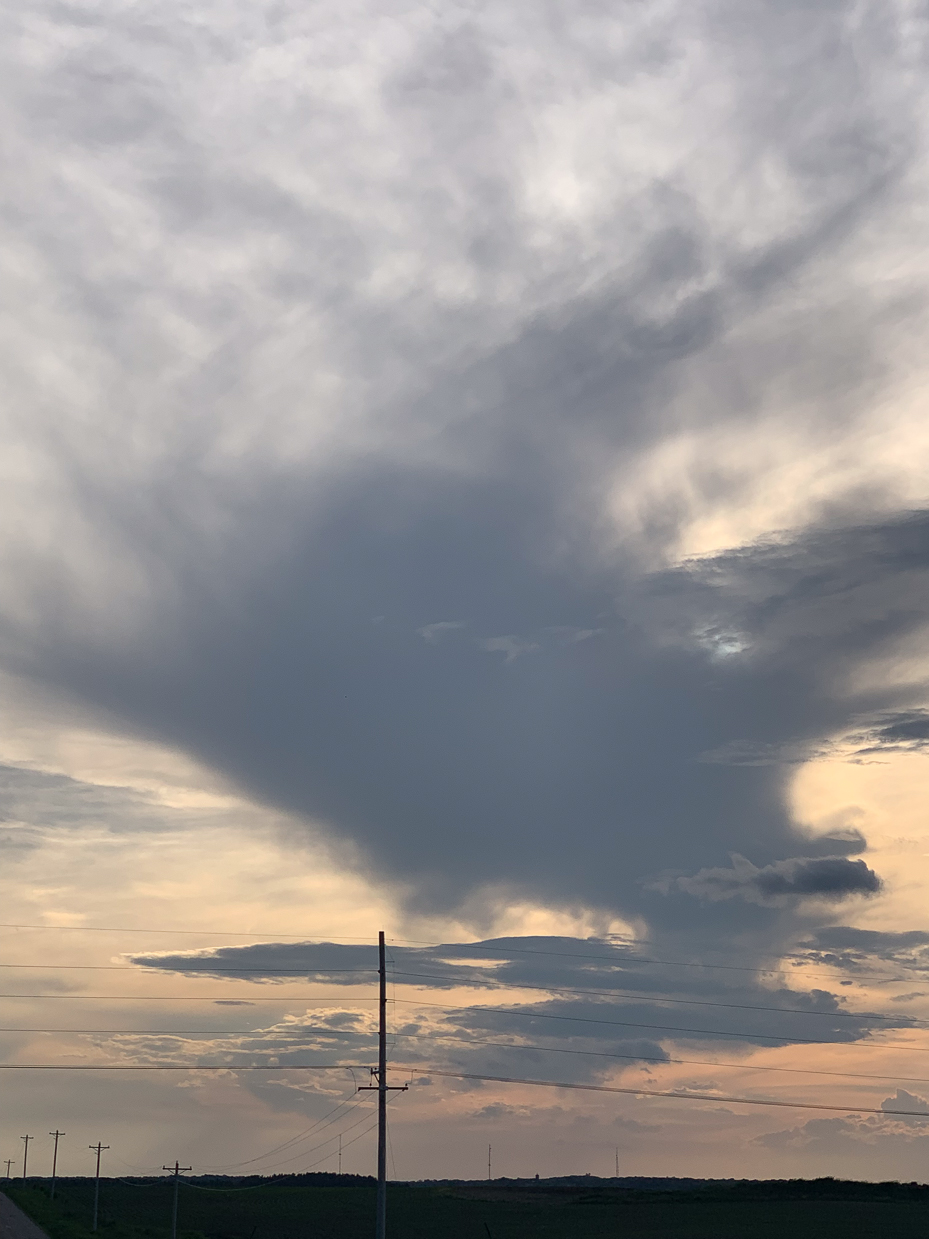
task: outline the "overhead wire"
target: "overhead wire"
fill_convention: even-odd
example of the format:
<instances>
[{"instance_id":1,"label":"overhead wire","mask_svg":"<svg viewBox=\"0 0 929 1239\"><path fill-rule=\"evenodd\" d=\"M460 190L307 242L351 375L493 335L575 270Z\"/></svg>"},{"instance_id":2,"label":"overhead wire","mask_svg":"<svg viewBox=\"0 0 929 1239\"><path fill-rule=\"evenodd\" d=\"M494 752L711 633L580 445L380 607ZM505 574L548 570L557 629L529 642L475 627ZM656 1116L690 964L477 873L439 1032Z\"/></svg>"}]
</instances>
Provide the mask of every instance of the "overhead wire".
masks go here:
<instances>
[{"instance_id":1,"label":"overhead wire","mask_svg":"<svg viewBox=\"0 0 929 1239\"><path fill-rule=\"evenodd\" d=\"M599 998L621 997L629 1001L692 1006L704 1006L723 1009L756 1011L768 1013L862 1020L869 1019L890 1022L908 1020L903 1026L922 1029L929 1028L929 1023L919 1023L909 1017L862 1012L832 1011L754 1004L729 1003L706 999L674 998L670 996L609 989L585 990L564 986L536 986L519 983L488 983L480 985L480 989L525 990L552 995L567 993ZM0 994L0 999L116 1001L154 1001L237 1002L230 999L212 996L172 995L105 995L74 993ZM251 1004L276 1003L292 1004L306 1001L308 1005L348 1005L345 996L308 997L292 995L279 997L248 999ZM398 971L396 976L419 976L429 979L457 979L440 975L404 973ZM351 1003L376 1002L377 998L352 996ZM393 1003L416 1001L393 998Z\"/></svg>"},{"instance_id":2,"label":"overhead wire","mask_svg":"<svg viewBox=\"0 0 929 1239\"><path fill-rule=\"evenodd\" d=\"M439 1040L465 1046L486 1047L607 1058L653 1065L690 1065L751 1071L802 1074L839 1078L929 1084L929 1078L873 1073L849 1072L832 1072L814 1069L676 1058L660 1058L602 1050L593 1050L539 1045L534 1043L489 1041L483 1038L450 1036L442 1031L436 1035ZM198 1034L215 1035L252 1035L251 1030L137 1030L41 1029L0 1029L0 1032L66 1033L106 1035L150 1035L194 1036ZM231 1065L197 1066L189 1069L238 1071L256 1069L266 1070L271 1068L261 1065L254 1067ZM430 1040L428 1034L391 1032L391 1040ZM858 1047L859 1043L812 1042L818 1045ZM21 1068L36 1069L54 1064L18 1064ZM358 1064L347 1066L343 1064L340 1068L351 1070L368 1070ZM868 1047L882 1049L887 1043L868 1042ZM337 1065L316 1065L319 1069L336 1070ZM288 1064L278 1064L275 1069L289 1069ZM185 1065L178 1065L175 1069L188 1069ZM267 1038L275 1049L274 1038ZM924 1048L907 1046L915 1051ZM306 1064L298 1069L309 1069Z\"/></svg>"},{"instance_id":3,"label":"overhead wire","mask_svg":"<svg viewBox=\"0 0 929 1239\"><path fill-rule=\"evenodd\" d=\"M526 990L555 995L565 993L596 997L621 997L632 1001L707 1006L738 1010L745 1010L836 1018L869 1019L900 1022L901 1016L847 1011L828 1011L789 1007L780 1007L758 1004L729 1003L703 999L674 998L665 995L610 988L584 989L561 985L543 986L522 983L518 981L508 982L482 981L479 986L468 986L468 988L515 990ZM420 977L433 980L458 980L450 974L423 974L398 971L396 975L402 977ZM918 1025L914 1022L906 1026L929 1028L929 1024Z\"/></svg>"},{"instance_id":4,"label":"overhead wire","mask_svg":"<svg viewBox=\"0 0 929 1239\"><path fill-rule=\"evenodd\" d=\"M146 968L155 973L155 968L146 964L98 965L76 964L42 964L0 963L0 968L20 969L33 971L44 970L107 970L130 971L139 976L146 975ZM266 971L255 977L260 981L266 981L278 976L292 975L311 980L314 973L329 975L340 974L377 974L377 967L365 968L343 968L297 969L275 968L271 971ZM157 969L158 973L170 973L176 975L198 977L206 973L238 974L234 979L246 979L258 971L255 967L230 968L218 966L211 966L197 972L189 972L183 969L166 965ZM191 962L197 962L195 957L191 957Z\"/></svg>"},{"instance_id":5,"label":"overhead wire","mask_svg":"<svg viewBox=\"0 0 929 1239\"><path fill-rule=\"evenodd\" d=\"M110 994L104 995L76 993L48 993L42 994L0 993L0 999L67 999L93 1001L180 1001L228 1003L232 1005L239 1005L239 1000L215 996ZM291 995L287 996L244 1000L241 1005L260 1005L264 1003L284 1003L289 1004L306 1002L310 1005L346 1005L345 995L328 997ZM377 998L352 997L351 1001L352 1005L362 1002L376 1002Z\"/></svg>"},{"instance_id":6,"label":"overhead wire","mask_svg":"<svg viewBox=\"0 0 929 1239\"><path fill-rule=\"evenodd\" d=\"M687 1091L661 1091L632 1087L624 1087L573 1082L564 1082L479 1074L475 1073L459 1073L427 1068L416 1068L413 1073L446 1078L490 1082L639 1096L646 1096L677 1100L700 1100L718 1103L770 1106L784 1108L837 1112L855 1114L873 1114L888 1118L895 1116L914 1117L929 1121L929 1110L889 1110L855 1106L841 1106L827 1103L795 1102L777 1099L757 1099L705 1092Z\"/></svg>"},{"instance_id":7,"label":"overhead wire","mask_svg":"<svg viewBox=\"0 0 929 1239\"><path fill-rule=\"evenodd\" d=\"M82 932L163 934L186 936L200 935L288 940L309 945L332 944L372 944L370 936L327 935L315 933L285 934L270 930L238 931L215 929L178 929L134 927L61 925L25 923L0 923L0 929ZM611 962L604 955L591 952L567 952L494 945L488 942L452 943L391 937L387 940L392 944L436 949L470 947L489 953L535 955L548 957L590 959L602 962ZM785 970L781 967L760 967L756 964L729 964L698 961L667 960L648 956L621 955L615 963L646 963L667 966L772 974L780 974ZM832 979L848 980L848 972L815 974ZM598 939L608 949L621 950L624 943L616 943L606 939ZM798 961L795 966L802 967L806 961L802 955L790 954L783 957ZM857 971L855 975L876 975ZM771 955L765 955L765 964Z\"/></svg>"},{"instance_id":8,"label":"overhead wire","mask_svg":"<svg viewBox=\"0 0 929 1239\"><path fill-rule=\"evenodd\" d=\"M455 1044L607 1058L658 1066L677 1065L690 1065L751 1071L812 1075L834 1078L929 1084L929 1077L912 1077L872 1073L838 1072L790 1067L676 1058L663 1059L631 1054L623 1054L610 1051L588 1050L513 1042L501 1042L476 1039L449 1037L440 1033L439 1038L443 1042L451 1041ZM426 1034L413 1034L395 1033L394 1037L406 1039L426 1039Z\"/></svg>"},{"instance_id":9,"label":"overhead wire","mask_svg":"<svg viewBox=\"0 0 929 1239\"><path fill-rule=\"evenodd\" d=\"M327 1122L334 1114L347 1105L351 1105L351 1097L345 1099L325 1114L307 1129L279 1145L256 1157L235 1163L230 1163L220 1167L214 1166L210 1169L219 1170L226 1170L254 1164L256 1162L283 1151L305 1138ZM357 1106L361 1101L353 1103Z\"/></svg>"},{"instance_id":10,"label":"overhead wire","mask_svg":"<svg viewBox=\"0 0 929 1239\"><path fill-rule=\"evenodd\" d=\"M684 1033L689 1035L730 1037L752 1041L768 1041L787 1044L830 1045L854 1046L858 1048L896 1048L917 1052L929 1052L929 1046L914 1046L908 1043L873 1041L826 1042L821 1038L805 1038L793 1035L776 1035L757 1032L744 1032L716 1029L696 1029L680 1026L667 1026L658 1023L609 1020L598 1017L576 1016L546 1012L535 1008L530 1011L517 1008L506 1008L481 1004L433 1004L398 998L397 1002L416 1006L421 1009L447 1011L456 1010L473 1011L493 1015L504 1014L522 1018L555 1020L563 1022L582 1023ZM882 1030L865 1030L869 1033Z\"/></svg>"}]
</instances>

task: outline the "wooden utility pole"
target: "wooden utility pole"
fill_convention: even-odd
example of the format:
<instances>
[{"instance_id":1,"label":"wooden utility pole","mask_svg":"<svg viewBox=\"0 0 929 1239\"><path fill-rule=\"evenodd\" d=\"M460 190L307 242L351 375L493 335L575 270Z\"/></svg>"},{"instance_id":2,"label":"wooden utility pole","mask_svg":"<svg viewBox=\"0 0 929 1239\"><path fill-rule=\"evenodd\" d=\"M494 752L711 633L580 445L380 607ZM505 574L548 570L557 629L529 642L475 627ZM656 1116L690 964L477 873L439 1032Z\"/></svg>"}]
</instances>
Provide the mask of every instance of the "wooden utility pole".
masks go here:
<instances>
[{"instance_id":1,"label":"wooden utility pole","mask_svg":"<svg viewBox=\"0 0 929 1239\"><path fill-rule=\"evenodd\" d=\"M173 1167L169 1166L163 1166L163 1170L167 1170L172 1171L174 1179L173 1206L172 1213L172 1227L171 1231L172 1239L176 1239L177 1231L178 1198L179 1186L179 1177L181 1172L191 1170L191 1166L180 1167L178 1162L176 1161Z\"/></svg>"},{"instance_id":2,"label":"wooden utility pole","mask_svg":"<svg viewBox=\"0 0 929 1239\"><path fill-rule=\"evenodd\" d=\"M389 1086L387 1082L387 1065L386 1042L387 1035L386 1014L386 952L384 931L379 931L379 1044L378 1067L370 1069L377 1082L372 1086L364 1086L358 1091L376 1091L378 1095L378 1142L377 1165L376 1239L386 1239L386 1182L387 1160L387 1120L386 1116L387 1096L388 1091L406 1091L407 1086Z\"/></svg>"},{"instance_id":3,"label":"wooden utility pole","mask_svg":"<svg viewBox=\"0 0 929 1239\"><path fill-rule=\"evenodd\" d=\"M25 1135L20 1137L24 1142L24 1152L23 1177L24 1183L28 1175L27 1174L28 1142L35 1138L31 1135Z\"/></svg>"},{"instance_id":4,"label":"wooden utility pole","mask_svg":"<svg viewBox=\"0 0 929 1239\"><path fill-rule=\"evenodd\" d=\"M10 1181L11 1175L11 1165L15 1163L14 1159L5 1159L5 1163L7 1167L6 1179Z\"/></svg>"},{"instance_id":5,"label":"wooden utility pole","mask_svg":"<svg viewBox=\"0 0 929 1239\"><path fill-rule=\"evenodd\" d=\"M94 1199L93 1222L92 1229L95 1233L98 1228L99 1183L100 1177L100 1160L102 1151L108 1150L110 1146L103 1146L99 1141L97 1146L88 1146L90 1150L96 1152L96 1163L95 1182Z\"/></svg>"},{"instance_id":6,"label":"wooden utility pole","mask_svg":"<svg viewBox=\"0 0 929 1239\"><path fill-rule=\"evenodd\" d=\"M50 1197L54 1200L55 1193L57 1169L57 1155L59 1138L67 1134L56 1129L55 1132L49 1133L54 1139L53 1165L52 1170L52 1179L51 1184Z\"/></svg>"}]
</instances>

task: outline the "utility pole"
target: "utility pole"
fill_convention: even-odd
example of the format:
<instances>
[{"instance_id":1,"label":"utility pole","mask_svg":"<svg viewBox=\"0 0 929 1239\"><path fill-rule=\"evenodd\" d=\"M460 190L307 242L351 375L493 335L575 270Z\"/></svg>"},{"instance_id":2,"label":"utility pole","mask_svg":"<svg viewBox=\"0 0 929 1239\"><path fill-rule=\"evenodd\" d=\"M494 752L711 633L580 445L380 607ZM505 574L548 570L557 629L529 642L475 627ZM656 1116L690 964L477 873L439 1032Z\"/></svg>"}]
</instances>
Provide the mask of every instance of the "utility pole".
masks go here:
<instances>
[{"instance_id":1,"label":"utility pole","mask_svg":"<svg viewBox=\"0 0 929 1239\"><path fill-rule=\"evenodd\" d=\"M619 1176L619 1166L618 1145L615 1150L615 1176L618 1180Z\"/></svg>"},{"instance_id":2,"label":"utility pole","mask_svg":"<svg viewBox=\"0 0 929 1239\"><path fill-rule=\"evenodd\" d=\"M58 1142L60 1137L64 1136L66 1133L57 1130L49 1134L54 1137L54 1150L53 1157L52 1178L50 1196L54 1200L56 1183Z\"/></svg>"},{"instance_id":3,"label":"utility pole","mask_svg":"<svg viewBox=\"0 0 929 1239\"><path fill-rule=\"evenodd\" d=\"M492 1148L491 1144L488 1144L487 1172L487 1177L489 1181L492 1177L491 1172L491 1164Z\"/></svg>"},{"instance_id":4,"label":"utility pole","mask_svg":"<svg viewBox=\"0 0 929 1239\"><path fill-rule=\"evenodd\" d=\"M7 1167L6 1179L10 1181L11 1175L10 1171L11 1169L11 1165L15 1164L14 1159L5 1159L5 1163Z\"/></svg>"},{"instance_id":5,"label":"utility pole","mask_svg":"<svg viewBox=\"0 0 929 1239\"><path fill-rule=\"evenodd\" d=\"M387 1095L388 1091L406 1091L407 1086L387 1086L386 1023L386 952L384 931L379 931L379 1048L378 1067L370 1069L377 1082L374 1086L363 1086L357 1091L378 1091L378 1151L377 1170L376 1239L386 1239L386 1180L387 1158L387 1121L386 1117Z\"/></svg>"},{"instance_id":6,"label":"utility pole","mask_svg":"<svg viewBox=\"0 0 929 1239\"><path fill-rule=\"evenodd\" d=\"M92 1230L96 1232L98 1228L99 1183L100 1177L100 1160L102 1151L108 1150L110 1146L104 1146L99 1141L97 1146L88 1146L90 1150L96 1152L96 1165L94 1199L93 1220Z\"/></svg>"},{"instance_id":7,"label":"utility pole","mask_svg":"<svg viewBox=\"0 0 929 1239\"><path fill-rule=\"evenodd\" d=\"M340 1133L339 1137L338 1158L338 1173L341 1177L342 1171L342 1136Z\"/></svg>"},{"instance_id":8,"label":"utility pole","mask_svg":"<svg viewBox=\"0 0 929 1239\"><path fill-rule=\"evenodd\" d=\"M23 1180L25 1182L27 1175L28 1144L34 1137L30 1135L25 1135L20 1137L24 1142L24 1149Z\"/></svg>"},{"instance_id":9,"label":"utility pole","mask_svg":"<svg viewBox=\"0 0 929 1239\"><path fill-rule=\"evenodd\" d=\"M176 1161L173 1167L169 1166L163 1166L163 1170L172 1171L174 1178L173 1209L172 1210L172 1228L171 1233L172 1239L176 1239L177 1231L178 1198L179 1184L179 1177L181 1172L191 1170L191 1166L180 1167L178 1162Z\"/></svg>"}]
</instances>

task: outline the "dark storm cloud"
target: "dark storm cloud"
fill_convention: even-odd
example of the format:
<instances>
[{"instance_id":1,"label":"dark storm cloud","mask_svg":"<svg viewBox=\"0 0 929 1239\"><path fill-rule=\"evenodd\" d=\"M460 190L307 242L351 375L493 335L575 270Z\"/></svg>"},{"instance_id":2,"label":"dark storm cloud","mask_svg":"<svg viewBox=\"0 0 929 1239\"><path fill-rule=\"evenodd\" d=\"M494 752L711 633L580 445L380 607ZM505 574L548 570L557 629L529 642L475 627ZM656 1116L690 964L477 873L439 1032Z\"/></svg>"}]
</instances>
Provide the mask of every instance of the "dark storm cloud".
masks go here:
<instances>
[{"instance_id":1,"label":"dark storm cloud","mask_svg":"<svg viewBox=\"0 0 929 1239\"><path fill-rule=\"evenodd\" d=\"M456 910L478 924L510 897L629 915L689 950L738 930L756 950L778 952L798 894L852 895L877 886L871 869L799 833L786 800L786 763L728 764L704 759L735 745L808 754L858 718L914 708L901 688L849 694L853 672L924 622L929 541L925 516L863 524L844 494L796 536L649 573L694 514L674 492L647 505L634 535L604 518L618 473L675 435L713 428L735 434L772 406L815 399L821 434L840 434L883 382L886 334L920 313L847 286L845 266L861 232L892 214L917 154L896 63L910 48L897 17L841 5L687 6L644 34L592 8L580 30L519 25L517 44L475 20L410 40L369 93L384 130L369 149L329 99L289 179L322 185L304 200L273 161L290 158L275 102L241 167L213 132L183 129L175 86L132 71L133 34L122 27L110 47L67 57L74 110L41 96L41 142L105 146L152 219L169 222L164 254L208 253L218 235L235 255L268 254L229 303L229 262L217 260L217 285L160 289L166 306L195 342L175 386L148 279L95 282L100 238L114 231L85 199L61 215L87 228L86 249L47 240L65 302L78 304L122 378L99 397L132 453L88 442L83 413L61 454L67 492L85 524L62 517L63 559L18 573L36 618L4 627L11 664L218 768L250 796L325 831L415 909ZM560 247L555 208L528 219L529 184L571 183L566 167L532 180L538 149L519 135L545 127L545 98L523 115L519 71L530 43L547 83L557 64L611 96L617 81L673 84L697 48L709 75L668 108L675 143L683 117L721 80L734 101L714 144L700 133L698 165L644 173L627 195L623 167L603 190L609 205ZM746 855L759 899L705 899L648 888L654 874L718 872L734 850ZM718 467L712 450L688 479L696 509L749 501L751 486ZM701 197L709 157L711 182L741 185L748 207L723 223L716 191ZM85 90L98 56L126 67L110 93ZM298 432L318 411L338 449L306 447ZM75 539L86 524L114 556L109 576ZM196 88L196 40L170 68ZM243 142L237 84L221 126ZM403 271L444 271L441 293ZM138 150L163 175L136 182ZM610 128L603 154L635 147ZM392 151L385 183L374 157ZM190 114L206 126L213 104Z\"/></svg>"},{"instance_id":2,"label":"dark storm cloud","mask_svg":"<svg viewBox=\"0 0 929 1239\"><path fill-rule=\"evenodd\" d=\"M286 568L278 564L228 611L202 596L188 614L184 646L135 652L131 662L85 650L79 664L59 648L53 654L58 674L219 766L258 797L326 823L361 846L379 872L414 883L418 901L433 907L466 901L481 887L645 915L655 926L769 926L777 910L739 900L697 902L680 890L661 895L641 885L672 862L680 874L721 867L735 851L768 875L754 888L767 894L812 893L815 874L835 895L875 888L866 866L835 855L861 849L861 834L816 845L795 831L783 796L789 771L780 765L727 766L699 760L705 751L744 736L768 744L811 744L904 692L890 688L850 696L846 679L862 661L923 623L929 553L925 518L812 535L777 546L738 551L644 580L582 564L538 561L529 531L548 518L537 496L486 484L425 484L402 500L381 478L358 488ZM550 627L599 628L598 635L510 658L481 647L495 633L535 634L542 618ZM719 657L701 643L708 618L723 615L743 635L744 650ZM425 618L469 614L469 625L432 644L418 634Z\"/></svg>"},{"instance_id":3,"label":"dark storm cloud","mask_svg":"<svg viewBox=\"0 0 929 1239\"><path fill-rule=\"evenodd\" d=\"M732 868L705 869L691 876L680 876L654 884L657 888L666 892L672 887L696 897L716 902L738 897L754 903L783 907L787 902L808 899L839 901L854 895L874 895L881 889L881 882L876 873L861 860L853 861L843 857L791 858L759 868L734 853Z\"/></svg>"}]
</instances>

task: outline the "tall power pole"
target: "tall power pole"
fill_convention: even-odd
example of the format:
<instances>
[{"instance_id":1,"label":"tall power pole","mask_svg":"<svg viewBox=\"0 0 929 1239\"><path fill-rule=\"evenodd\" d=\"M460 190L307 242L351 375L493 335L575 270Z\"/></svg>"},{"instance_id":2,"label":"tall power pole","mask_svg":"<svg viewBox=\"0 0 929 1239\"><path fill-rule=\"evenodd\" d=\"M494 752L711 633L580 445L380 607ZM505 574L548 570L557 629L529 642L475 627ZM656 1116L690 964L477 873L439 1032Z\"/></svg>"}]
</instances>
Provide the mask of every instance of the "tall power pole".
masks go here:
<instances>
[{"instance_id":1,"label":"tall power pole","mask_svg":"<svg viewBox=\"0 0 929 1239\"><path fill-rule=\"evenodd\" d=\"M172 1171L174 1179L173 1206L172 1213L172 1229L171 1231L172 1239L176 1239L177 1231L178 1198L179 1184L179 1177L181 1172L191 1170L191 1166L180 1167L178 1162L176 1161L173 1167L169 1166L163 1166L163 1170L167 1170Z\"/></svg>"},{"instance_id":2,"label":"tall power pole","mask_svg":"<svg viewBox=\"0 0 929 1239\"><path fill-rule=\"evenodd\" d=\"M27 1177L28 1142L35 1138L30 1135L25 1135L20 1137L24 1142L23 1182Z\"/></svg>"},{"instance_id":3,"label":"tall power pole","mask_svg":"<svg viewBox=\"0 0 929 1239\"><path fill-rule=\"evenodd\" d=\"M52 1178L50 1196L53 1200L55 1193L57 1166L57 1155L59 1138L67 1134L56 1129L54 1133L49 1133L54 1139L53 1165L52 1170Z\"/></svg>"},{"instance_id":4,"label":"tall power pole","mask_svg":"<svg viewBox=\"0 0 929 1239\"><path fill-rule=\"evenodd\" d=\"M95 1183L94 1198L93 1221L92 1229L95 1233L98 1228L99 1187L100 1173L100 1161L102 1151L108 1150L110 1146L104 1146L99 1141L97 1146L88 1146L90 1150L96 1152L96 1162Z\"/></svg>"},{"instance_id":5,"label":"tall power pole","mask_svg":"<svg viewBox=\"0 0 929 1239\"><path fill-rule=\"evenodd\" d=\"M388 1091L406 1091L407 1086L388 1086L387 1080L386 1023L386 952L384 931L379 931L379 1046L378 1067L371 1071L377 1082L375 1086L363 1086L358 1091L378 1091L378 1151L377 1170L376 1239L386 1239L386 1180L387 1158L387 1120L386 1116L387 1096Z\"/></svg>"},{"instance_id":6,"label":"tall power pole","mask_svg":"<svg viewBox=\"0 0 929 1239\"><path fill-rule=\"evenodd\" d=\"M11 1165L15 1163L14 1159L5 1159L5 1163L7 1168L6 1178L8 1181L11 1177L10 1169L11 1171Z\"/></svg>"},{"instance_id":7,"label":"tall power pole","mask_svg":"<svg viewBox=\"0 0 929 1239\"><path fill-rule=\"evenodd\" d=\"M492 1158L492 1148L491 1144L488 1144L487 1169L487 1177L489 1181L492 1176L491 1172Z\"/></svg>"}]
</instances>

